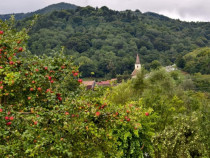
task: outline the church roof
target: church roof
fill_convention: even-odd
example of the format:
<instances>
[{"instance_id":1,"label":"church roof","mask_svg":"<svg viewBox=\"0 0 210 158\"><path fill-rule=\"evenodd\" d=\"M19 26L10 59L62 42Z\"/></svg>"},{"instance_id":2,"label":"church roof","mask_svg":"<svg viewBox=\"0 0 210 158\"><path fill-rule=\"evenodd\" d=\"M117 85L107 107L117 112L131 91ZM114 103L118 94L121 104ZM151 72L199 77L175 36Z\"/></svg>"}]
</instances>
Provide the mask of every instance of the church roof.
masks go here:
<instances>
[{"instance_id":1,"label":"church roof","mask_svg":"<svg viewBox=\"0 0 210 158\"><path fill-rule=\"evenodd\" d=\"M131 75L132 76L136 76L139 70L138 69L134 69Z\"/></svg>"},{"instance_id":2,"label":"church roof","mask_svg":"<svg viewBox=\"0 0 210 158\"><path fill-rule=\"evenodd\" d=\"M136 60L136 64L140 64L140 62L138 54L137 55Z\"/></svg>"}]
</instances>

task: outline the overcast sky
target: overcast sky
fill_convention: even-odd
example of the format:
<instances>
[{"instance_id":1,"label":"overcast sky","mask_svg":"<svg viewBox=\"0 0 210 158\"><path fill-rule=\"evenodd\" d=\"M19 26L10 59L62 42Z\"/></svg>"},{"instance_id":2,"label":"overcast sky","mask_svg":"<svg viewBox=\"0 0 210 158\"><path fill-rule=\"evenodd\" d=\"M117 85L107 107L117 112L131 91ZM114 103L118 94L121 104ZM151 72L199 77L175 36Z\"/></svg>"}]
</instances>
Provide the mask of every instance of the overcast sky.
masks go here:
<instances>
[{"instance_id":1,"label":"overcast sky","mask_svg":"<svg viewBox=\"0 0 210 158\"><path fill-rule=\"evenodd\" d=\"M210 23L210 0L0 0L0 14L16 13L25 12L23 13L35 11L39 9L43 8L51 4L53 4L61 2L65 2L73 4L80 6L85 6L89 5L94 7L99 6L97 7L106 6L115 10L124 10L129 9L134 10L138 9L142 12L146 12L149 11L158 13L172 18L177 19L188 21L209 21Z\"/></svg>"}]
</instances>

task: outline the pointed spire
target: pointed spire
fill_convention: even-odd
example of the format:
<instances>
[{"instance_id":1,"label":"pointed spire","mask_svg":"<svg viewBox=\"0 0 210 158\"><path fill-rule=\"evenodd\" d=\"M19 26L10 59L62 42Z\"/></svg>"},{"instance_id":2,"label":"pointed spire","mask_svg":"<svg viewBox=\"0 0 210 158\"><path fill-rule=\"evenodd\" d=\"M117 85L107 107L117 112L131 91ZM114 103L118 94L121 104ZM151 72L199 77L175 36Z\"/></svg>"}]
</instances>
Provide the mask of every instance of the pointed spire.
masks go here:
<instances>
[{"instance_id":1,"label":"pointed spire","mask_svg":"<svg viewBox=\"0 0 210 158\"><path fill-rule=\"evenodd\" d=\"M136 60L136 64L140 64L140 62L138 54L137 55Z\"/></svg>"}]
</instances>

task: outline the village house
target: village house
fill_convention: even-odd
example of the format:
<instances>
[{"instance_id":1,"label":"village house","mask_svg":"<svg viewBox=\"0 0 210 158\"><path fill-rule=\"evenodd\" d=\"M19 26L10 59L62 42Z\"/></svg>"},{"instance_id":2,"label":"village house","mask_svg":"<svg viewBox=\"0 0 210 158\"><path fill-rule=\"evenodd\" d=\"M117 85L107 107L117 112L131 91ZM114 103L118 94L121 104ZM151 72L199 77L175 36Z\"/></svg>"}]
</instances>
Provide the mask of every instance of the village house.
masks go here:
<instances>
[{"instance_id":1,"label":"village house","mask_svg":"<svg viewBox=\"0 0 210 158\"><path fill-rule=\"evenodd\" d=\"M82 81L84 82L82 84L87 87L85 88L88 89L93 90L95 86L96 83L94 79L93 81Z\"/></svg>"}]
</instances>

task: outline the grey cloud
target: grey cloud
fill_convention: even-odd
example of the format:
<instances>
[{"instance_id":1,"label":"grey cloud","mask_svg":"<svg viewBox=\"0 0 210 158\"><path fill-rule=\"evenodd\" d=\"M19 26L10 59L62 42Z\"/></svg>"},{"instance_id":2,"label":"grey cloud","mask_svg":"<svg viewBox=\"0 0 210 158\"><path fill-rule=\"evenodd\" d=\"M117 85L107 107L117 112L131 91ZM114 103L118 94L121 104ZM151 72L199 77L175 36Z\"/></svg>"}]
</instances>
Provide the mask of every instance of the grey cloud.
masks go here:
<instances>
[{"instance_id":1,"label":"grey cloud","mask_svg":"<svg viewBox=\"0 0 210 158\"><path fill-rule=\"evenodd\" d=\"M208 0L89 0L89 3L93 6L99 6L106 5L113 9L118 10L132 9L133 10L138 9L142 11L143 12L152 11L150 12L165 13L169 13L165 16L169 16L173 14L175 16L171 16L173 18L177 18L190 21L194 19L199 20L210 21L210 16L209 18L210 12L210 1Z\"/></svg>"}]
</instances>

